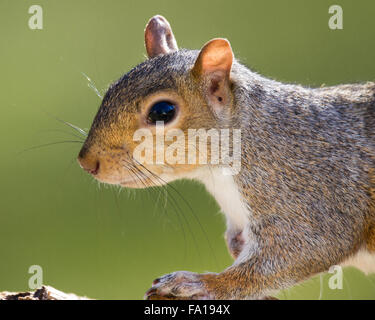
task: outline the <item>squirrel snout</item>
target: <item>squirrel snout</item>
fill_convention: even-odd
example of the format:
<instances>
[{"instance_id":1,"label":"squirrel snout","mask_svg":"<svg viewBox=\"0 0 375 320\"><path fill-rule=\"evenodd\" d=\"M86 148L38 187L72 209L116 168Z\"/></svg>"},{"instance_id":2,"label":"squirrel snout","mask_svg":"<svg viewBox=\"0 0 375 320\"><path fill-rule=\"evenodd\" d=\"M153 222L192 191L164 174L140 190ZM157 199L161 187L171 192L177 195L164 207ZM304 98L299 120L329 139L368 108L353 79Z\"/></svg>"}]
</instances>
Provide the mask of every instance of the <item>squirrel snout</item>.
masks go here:
<instances>
[{"instance_id":1,"label":"squirrel snout","mask_svg":"<svg viewBox=\"0 0 375 320\"><path fill-rule=\"evenodd\" d=\"M83 169L94 176L98 174L100 167L100 163L99 159L89 154L80 152L80 153L77 159L79 164L81 167Z\"/></svg>"}]
</instances>

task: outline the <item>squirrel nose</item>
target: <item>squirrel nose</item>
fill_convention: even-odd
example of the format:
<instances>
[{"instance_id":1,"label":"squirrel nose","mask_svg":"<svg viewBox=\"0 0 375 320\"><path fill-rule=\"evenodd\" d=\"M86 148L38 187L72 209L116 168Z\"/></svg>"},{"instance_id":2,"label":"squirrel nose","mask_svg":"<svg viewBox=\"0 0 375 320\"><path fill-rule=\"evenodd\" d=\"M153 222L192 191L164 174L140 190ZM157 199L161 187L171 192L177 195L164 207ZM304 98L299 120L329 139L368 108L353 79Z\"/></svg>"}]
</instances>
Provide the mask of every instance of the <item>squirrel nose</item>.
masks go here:
<instances>
[{"instance_id":1,"label":"squirrel nose","mask_svg":"<svg viewBox=\"0 0 375 320\"><path fill-rule=\"evenodd\" d=\"M94 175L94 176L98 174L100 167L100 161L95 157L86 153L87 152L80 152L80 153L77 160L82 169L83 169L92 175Z\"/></svg>"}]
</instances>

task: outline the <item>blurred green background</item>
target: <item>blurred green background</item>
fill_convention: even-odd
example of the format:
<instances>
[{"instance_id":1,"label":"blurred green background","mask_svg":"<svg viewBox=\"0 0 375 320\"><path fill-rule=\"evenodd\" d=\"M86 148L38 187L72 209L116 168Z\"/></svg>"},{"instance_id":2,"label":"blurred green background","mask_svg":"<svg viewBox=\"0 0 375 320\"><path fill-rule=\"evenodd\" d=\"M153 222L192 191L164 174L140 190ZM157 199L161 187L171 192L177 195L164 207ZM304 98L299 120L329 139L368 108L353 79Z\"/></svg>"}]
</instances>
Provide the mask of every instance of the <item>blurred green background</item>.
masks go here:
<instances>
[{"instance_id":1,"label":"blurred green background","mask_svg":"<svg viewBox=\"0 0 375 320\"><path fill-rule=\"evenodd\" d=\"M373 0L349 1L263 1L195 1L142 1L112 1L0 0L0 102L1 170L0 199L0 290L28 290L28 270L31 265L41 265L44 273L43 282L65 291L96 298L111 299L141 299L155 277L177 270L203 271L219 271L232 264L223 240L224 220L215 201L206 193L201 185L189 182L174 182L167 198L159 189L134 191L100 186L79 168L75 159L81 144L68 142L22 151L39 145L75 139L74 131L55 119L59 118L88 129L101 100L89 86L83 73L90 77L102 94L109 84L144 59L143 31L146 22L154 14L164 14L171 23L180 47L199 48L212 37L225 37L229 39L237 57L263 75L283 81L315 86L374 80L375 22L375 4ZM375 276L369 277L354 269L344 269L344 290L332 290L328 288L329 275L319 277L279 294L282 299L375 299ZM333 31L328 28L328 7L333 4L342 5L344 12L344 29ZM30 30L28 26L28 8L35 4L43 6L44 30Z\"/></svg>"}]
</instances>

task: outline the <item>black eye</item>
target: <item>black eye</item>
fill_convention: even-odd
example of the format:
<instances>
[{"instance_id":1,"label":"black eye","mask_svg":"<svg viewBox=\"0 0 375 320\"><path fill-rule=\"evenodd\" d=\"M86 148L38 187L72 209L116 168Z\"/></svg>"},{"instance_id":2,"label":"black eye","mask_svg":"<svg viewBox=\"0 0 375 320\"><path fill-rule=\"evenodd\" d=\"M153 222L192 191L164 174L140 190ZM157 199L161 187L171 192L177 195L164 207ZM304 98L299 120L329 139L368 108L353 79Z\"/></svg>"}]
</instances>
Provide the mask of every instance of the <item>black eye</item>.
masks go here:
<instances>
[{"instance_id":1,"label":"black eye","mask_svg":"<svg viewBox=\"0 0 375 320\"><path fill-rule=\"evenodd\" d=\"M166 101L162 101L154 104L150 110L147 118L148 122L153 124L157 121L162 121L166 123L172 120L174 117L176 113L176 108L174 104L170 102Z\"/></svg>"}]
</instances>

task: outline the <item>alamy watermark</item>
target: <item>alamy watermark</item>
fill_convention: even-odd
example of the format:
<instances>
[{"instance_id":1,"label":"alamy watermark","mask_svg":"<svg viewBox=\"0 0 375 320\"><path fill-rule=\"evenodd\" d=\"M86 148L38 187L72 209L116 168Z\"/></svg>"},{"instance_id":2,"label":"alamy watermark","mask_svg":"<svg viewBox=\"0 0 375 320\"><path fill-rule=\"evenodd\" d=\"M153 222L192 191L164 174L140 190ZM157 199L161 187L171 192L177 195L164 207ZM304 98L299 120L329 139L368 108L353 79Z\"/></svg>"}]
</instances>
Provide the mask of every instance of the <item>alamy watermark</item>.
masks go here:
<instances>
[{"instance_id":1,"label":"alamy watermark","mask_svg":"<svg viewBox=\"0 0 375 320\"><path fill-rule=\"evenodd\" d=\"M328 287L332 290L336 290L339 289L339 290L343 289L343 272L342 267L338 265L333 265L335 266L331 266L328 271L329 274L333 274L329 279L328 283Z\"/></svg>"},{"instance_id":2,"label":"alamy watermark","mask_svg":"<svg viewBox=\"0 0 375 320\"><path fill-rule=\"evenodd\" d=\"M29 7L28 12L31 15L28 21L28 25L30 29L35 30L42 30L43 28L43 10L41 6L39 5L33 5Z\"/></svg>"},{"instance_id":3,"label":"alamy watermark","mask_svg":"<svg viewBox=\"0 0 375 320\"><path fill-rule=\"evenodd\" d=\"M333 15L329 18L328 25L331 30L342 30L343 28L343 10L341 6L339 5L331 5L328 10L328 13Z\"/></svg>"},{"instance_id":4,"label":"alamy watermark","mask_svg":"<svg viewBox=\"0 0 375 320\"><path fill-rule=\"evenodd\" d=\"M239 173L241 168L241 129L207 129L188 129L186 134L180 129L173 129L165 130L163 121L157 121L155 128L155 136L151 129L143 128L136 130L133 136L133 141L140 143L134 148L133 157L138 163L151 165L154 164L161 164L174 165L179 164L198 165L217 165L223 167L223 174L228 175L234 175Z\"/></svg>"},{"instance_id":5,"label":"alamy watermark","mask_svg":"<svg viewBox=\"0 0 375 320\"><path fill-rule=\"evenodd\" d=\"M41 287L43 283L43 270L41 266L37 265L33 265L29 267L28 272L29 274L33 274L32 275L29 279L28 284L29 288L33 290Z\"/></svg>"}]
</instances>

